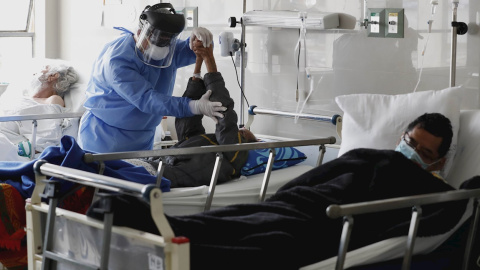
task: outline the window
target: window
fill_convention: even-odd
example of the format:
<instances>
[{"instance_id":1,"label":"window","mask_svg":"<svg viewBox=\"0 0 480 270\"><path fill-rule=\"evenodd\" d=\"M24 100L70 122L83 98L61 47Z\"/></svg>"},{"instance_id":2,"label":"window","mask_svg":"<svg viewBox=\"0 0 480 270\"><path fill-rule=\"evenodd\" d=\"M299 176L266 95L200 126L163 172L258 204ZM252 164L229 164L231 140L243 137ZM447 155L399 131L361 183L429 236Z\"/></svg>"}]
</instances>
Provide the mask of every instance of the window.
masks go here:
<instances>
[{"instance_id":1,"label":"window","mask_svg":"<svg viewBox=\"0 0 480 270\"><path fill-rule=\"evenodd\" d=\"M1 71L7 71L6 65L11 61L17 61L20 59L27 59L32 58L33 54L33 11L33 0L0 0L0 72L0 77L6 73ZM0 78L0 82L6 79L4 78Z\"/></svg>"},{"instance_id":2,"label":"window","mask_svg":"<svg viewBox=\"0 0 480 270\"><path fill-rule=\"evenodd\" d=\"M24 32L28 31L29 25L32 6L32 0L18 0L12 1L4 0L0 0L0 31L7 31Z\"/></svg>"}]
</instances>

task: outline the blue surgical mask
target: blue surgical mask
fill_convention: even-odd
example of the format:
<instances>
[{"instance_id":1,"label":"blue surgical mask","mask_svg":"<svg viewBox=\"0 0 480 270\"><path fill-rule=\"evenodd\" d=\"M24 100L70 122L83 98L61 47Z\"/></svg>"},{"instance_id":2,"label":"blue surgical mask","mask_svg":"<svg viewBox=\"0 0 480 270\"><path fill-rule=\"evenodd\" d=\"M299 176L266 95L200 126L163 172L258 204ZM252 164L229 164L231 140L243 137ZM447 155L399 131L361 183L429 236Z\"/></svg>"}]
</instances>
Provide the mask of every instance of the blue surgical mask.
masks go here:
<instances>
[{"instance_id":1,"label":"blue surgical mask","mask_svg":"<svg viewBox=\"0 0 480 270\"><path fill-rule=\"evenodd\" d=\"M395 151L402 153L404 156L421 166L425 170L432 165L433 165L439 161L436 161L430 164L425 163L420 156L415 150L415 149L410 146L402 139L395 149Z\"/></svg>"}]
</instances>

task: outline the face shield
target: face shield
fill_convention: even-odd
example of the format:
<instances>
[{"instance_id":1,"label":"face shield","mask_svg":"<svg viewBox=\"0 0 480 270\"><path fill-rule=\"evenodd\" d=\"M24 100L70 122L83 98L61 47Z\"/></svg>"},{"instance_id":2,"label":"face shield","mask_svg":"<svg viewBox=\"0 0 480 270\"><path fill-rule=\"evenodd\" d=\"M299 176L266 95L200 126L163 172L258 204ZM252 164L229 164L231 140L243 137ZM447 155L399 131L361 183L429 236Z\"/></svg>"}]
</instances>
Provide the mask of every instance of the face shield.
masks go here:
<instances>
[{"instance_id":1,"label":"face shield","mask_svg":"<svg viewBox=\"0 0 480 270\"><path fill-rule=\"evenodd\" d=\"M140 28L136 40L136 55L147 65L163 68L170 66L175 50L178 35L183 31L185 24L185 20L182 14L176 14L172 6L168 2L163 4L158 4L151 7L147 6L146 11L144 11L140 17Z\"/></svg>"}]
</instances>

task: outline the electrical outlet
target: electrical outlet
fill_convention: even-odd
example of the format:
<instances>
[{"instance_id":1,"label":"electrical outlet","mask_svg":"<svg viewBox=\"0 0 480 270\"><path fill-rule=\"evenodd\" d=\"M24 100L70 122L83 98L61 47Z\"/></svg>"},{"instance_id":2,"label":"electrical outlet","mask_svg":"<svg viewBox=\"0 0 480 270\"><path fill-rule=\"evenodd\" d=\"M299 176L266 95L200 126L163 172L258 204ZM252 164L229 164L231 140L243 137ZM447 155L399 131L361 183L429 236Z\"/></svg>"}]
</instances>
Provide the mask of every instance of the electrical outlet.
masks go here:
<instances>
[{"instance_id":1,"label":"electrical outlet","mask_svg":"<svg viewBox=\"0 0 480 270\"><path fill-rule=\"evenodd\" d=\"M379 37L383 38L385 35L385 9L368 9L369 18L368 23L367 34L368 32L368 37Z\"/></svg>"},{"instance_id":2,"label":"electrical outlet","mask_svg":"<svg viewBox=\"0 0 480 270\"><path fill-rule=\"evenodd\" d=\"M186 21L186 25L185 28L186 30L190 30L196 27L198 27L198 7L185 7L182 11Z\"/></svg>"},{"instance_id":3,"label":"electrical outlet","mask_svg":"<svg viewBox=\"0 0 480 270\"><path fill-rule=\"evenodd\" d=\"M385 16L386 16L385 20L387 24L387 26L385 30L385 37L390 38L403 38L404 36L404 9L385 9Z\"/></svg>"}]
</instances>

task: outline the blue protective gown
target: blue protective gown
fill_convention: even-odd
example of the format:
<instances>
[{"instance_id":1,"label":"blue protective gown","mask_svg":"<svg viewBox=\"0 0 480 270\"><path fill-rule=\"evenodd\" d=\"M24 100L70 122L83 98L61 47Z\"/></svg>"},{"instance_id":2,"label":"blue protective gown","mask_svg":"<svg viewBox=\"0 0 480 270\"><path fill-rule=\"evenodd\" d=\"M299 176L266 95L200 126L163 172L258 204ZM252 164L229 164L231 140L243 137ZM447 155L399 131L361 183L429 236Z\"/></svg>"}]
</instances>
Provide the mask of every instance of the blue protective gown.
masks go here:
<instances>
[{"instance_id":1,"label":"blue protective gown","mask_svg":"<svg viewBox=\"0 0 480 270\"><path fill-rule=\"evenodd\" d=\"M93 66L91 77L86 92L85 112L81 120L79 131L79 145L85 150L102 153L107 152L146 150L152 150L156 126L158 126L163 116L186 117L193 116L188 105L190 99L183 97L172 97L177 68L195 63L196 56L189 47L189 39L177 42L171 65L167 68L157 68L144 64L135 54L135 42L132 33L126 32L118 38L106 44Z\"/></svg>"}]
</instances>

